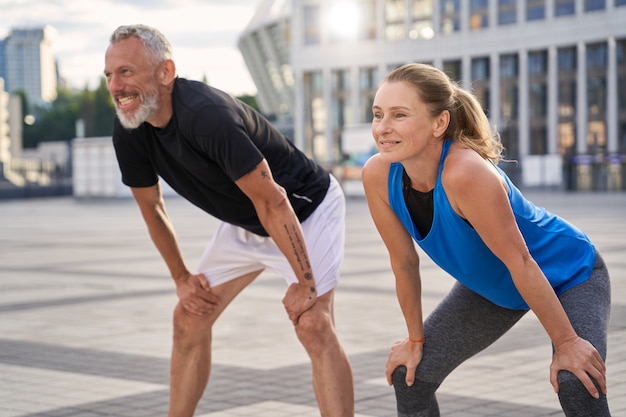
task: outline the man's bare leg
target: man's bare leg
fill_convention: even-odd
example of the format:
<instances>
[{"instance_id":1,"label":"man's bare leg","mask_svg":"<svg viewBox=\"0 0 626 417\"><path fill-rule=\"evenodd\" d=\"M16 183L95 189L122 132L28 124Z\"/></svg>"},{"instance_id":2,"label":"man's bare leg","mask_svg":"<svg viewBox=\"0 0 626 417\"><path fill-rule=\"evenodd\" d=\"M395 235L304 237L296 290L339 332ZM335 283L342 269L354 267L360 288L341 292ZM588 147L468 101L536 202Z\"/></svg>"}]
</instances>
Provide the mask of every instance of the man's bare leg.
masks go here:
<instances>
[{"instance_id":1,"label":"man's bare leg","mask_svg":"<svg viewBox=\"0 0 626 417\"><path fill-rule=\"evenodd\" d=\"M176 306L174 313L174 329L170 376L170 394L169 417L192 417L208 383L211 365L212 326L219 316L235 297L239 293L257 277L261 271L257 271L211 289L220 299L220 303L212 313L205 316L193 316L186 312L180 305Z\"/></svg>"},{"instance_id":2,"label":"man's bare leg","mask_svg":"<svg viewBox=\"0 0 626 417\"><path fill-rule=\"evenodd\" d=\"M333 305L334 289L319 298L314 306L300 317L295 329L299 339L307 351L312 362L313 386L322 417L354 417L354 386L352 372L348 359L339 341L335 331Z\"/></svg>"}]
</instances>

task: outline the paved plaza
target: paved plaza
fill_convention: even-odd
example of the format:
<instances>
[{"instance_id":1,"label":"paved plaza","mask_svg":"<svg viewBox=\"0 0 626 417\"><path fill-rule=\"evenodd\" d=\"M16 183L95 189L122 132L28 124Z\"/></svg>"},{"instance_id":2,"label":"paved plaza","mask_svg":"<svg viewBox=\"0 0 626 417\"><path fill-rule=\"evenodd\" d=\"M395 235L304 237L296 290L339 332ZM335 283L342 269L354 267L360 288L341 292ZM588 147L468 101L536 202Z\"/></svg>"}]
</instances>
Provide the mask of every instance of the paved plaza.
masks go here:
<instances>
[{"instance_id":1,"label":"paved plaza","mask_svg":"<svg viewBox=\"0 0 626 417\"><path fill-rule=\"evenodd\" d=\"M171 314L177 298L163 262L152 245L135 203L129 199L78 200L71 197L43 199L0 201L0 417L148 417L167 416L169 357L171 346ZM265 273L246 289L222 316L214 331L213 370L208 388L198 408L197 417L319 417L310 383L311 374L308 360L280 303L286 287L279 277ZM406 335L385 250L373 226L363 197L348 198L346 254L341 281L336 293L336 317L339 335L351 360L355 379L357 417L396 417L393 389L386 384L384 374L385 362L392 342ZM549 381L550 343L534 315L529 314L493 346L462 365L440 388L438 396L443 417L538 417L563 415ZM604 256L612 278L612 312L609 337L608 370L609 401L614 417L626 417L626 193L576 193L533 191L526 194L538 204L565 217L588 233ZM193 268L217 222L180 198L166 199L189 268ZM454 281L422 256L424 311L430 312Z\"/></svg>"}]
</instances>

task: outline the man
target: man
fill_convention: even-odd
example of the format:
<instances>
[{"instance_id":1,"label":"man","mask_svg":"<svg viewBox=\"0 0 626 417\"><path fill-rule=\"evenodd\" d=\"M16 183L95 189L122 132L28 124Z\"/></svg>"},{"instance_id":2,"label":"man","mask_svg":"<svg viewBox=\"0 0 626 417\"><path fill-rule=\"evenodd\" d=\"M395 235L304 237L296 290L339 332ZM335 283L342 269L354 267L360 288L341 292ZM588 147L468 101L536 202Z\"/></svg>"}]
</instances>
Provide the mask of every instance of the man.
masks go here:
<instances>
[{"instance_id":1,"label":"man","mask_svg":"<svg viewBox=\"0 0 626 417\"><path fill-rule=\"evenodd\" d=\"M174 336L171 363L169 417L192 416L207 385L210 373L212 326L231 301L265 269L280 273L289 285L282 302L299 338L311 359L314 390L322 416L354 416L353 380L350 365L334 330L333 297L343 255L345 208L345 198L336 180L297 149L259 114L223 92L201 83L177 77L170 44L158 30L142 25L120 26L112 35L105 56L105 74L108 88L117 110L113 140L124 183L129 186L145 221L152 240L169 268L179 300L174 312ZM189 201L222 221L201 259L198 273L191 273L183 260L172 225L167 216L158 181L159 176Z\"/></svg>"}]
</instances>

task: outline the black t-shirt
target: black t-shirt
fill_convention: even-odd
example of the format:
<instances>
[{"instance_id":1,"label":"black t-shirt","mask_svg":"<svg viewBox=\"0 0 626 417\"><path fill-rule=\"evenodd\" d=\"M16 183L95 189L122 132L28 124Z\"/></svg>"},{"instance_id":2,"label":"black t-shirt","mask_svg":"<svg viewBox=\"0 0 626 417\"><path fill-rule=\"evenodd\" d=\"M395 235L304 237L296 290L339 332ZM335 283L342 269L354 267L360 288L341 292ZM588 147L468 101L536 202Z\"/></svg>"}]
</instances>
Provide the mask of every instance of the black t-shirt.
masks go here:
<instances>
[{"instance_id":1,"label":"black t-shirt","mask_svg":"<svg viewBox=\"0 0 626 417\"><path fill-rule=\"evenodd\" d=\"M173 117L165 128L159 129L145 123L133 130L126 130L116 117L114 128L113 141L124 184L133 187L147 187L156 184L159 176L170 185L175 191L206 212L222 220L242 227L256 234L268 236L258 218L253 204L234 182L254 169L264 158L268 161L274 180L284 188L300 221L305 220L315 209L323 199L328 189L330 180L328 172L308 158L289 141L262 116L244 103L221 91L199 82L177 78L172 95Z\"/></svg>"}]
</instances>

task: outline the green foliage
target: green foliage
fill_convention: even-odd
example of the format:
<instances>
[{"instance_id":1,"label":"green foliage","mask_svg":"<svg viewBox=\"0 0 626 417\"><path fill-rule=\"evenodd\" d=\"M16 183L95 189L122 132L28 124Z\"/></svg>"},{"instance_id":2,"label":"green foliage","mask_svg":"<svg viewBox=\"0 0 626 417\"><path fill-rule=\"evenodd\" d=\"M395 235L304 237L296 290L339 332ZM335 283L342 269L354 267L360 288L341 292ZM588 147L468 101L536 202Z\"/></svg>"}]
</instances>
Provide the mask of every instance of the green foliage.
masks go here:
<instances>
[{"instance_id":1,"label":"green foliage","mask_svg":"<svg viewBox=\"0 0 626 417\"><path fill-rule=\"evenodd\" d=\"M258 111L260 111L256 100L256 96L245 95L243 96L238 96L237 98L245 103L254 109Z\"/></svg>"},{"instance_id":2,"label":"green foliage","mask_svg":"<svg viewBox=\"0 0 626 417\"><path fill-rule=\"evenodd\" d=\"M86 137L111 135L113 130L113 122L115 115L115 110L106 86L105 78L102 78L99 86L94 92L86 88L82 91L78 92L63 88L58 89L56 100L48 106L35 108L32 113L35 117L35 123L31 125L24 125L23 138L23 148L36 147L40 142L55 141L68 141L76 137L76 128L77 120L82 119L85 127L85 133Z\"/></svg>"},{"instance_id":3,"label":"green foliage","mask_svg":"<svg viewBox=\"0 0 626 417\"><path fill-rule=\"evenodd\" d=\"M35 119L35 123L31 125L25 125L23 133L23 148L36 147L39 142L54 141L63 141L72 139L74 137L75 123L78 117L79 103L74 96L72 92L66 89L59 88L57 98L48 108L44 107L36 107L32 112Z\"/></svg>"},{"instance_id":4,"label":"green foliage","mask_svg":"<svg viewBox=\"0 0 626 417\"><path fill-rule=\"evenodd\" d=\"M89 132L88 136L103 136L112 135L113 129L113 123L115 116L115 111L113 103L106 85L106 79L103 77L99 86L95 91L93 103L94 114L90 121L92 122L87 131Z\"/></svg>"}]
</instances>

